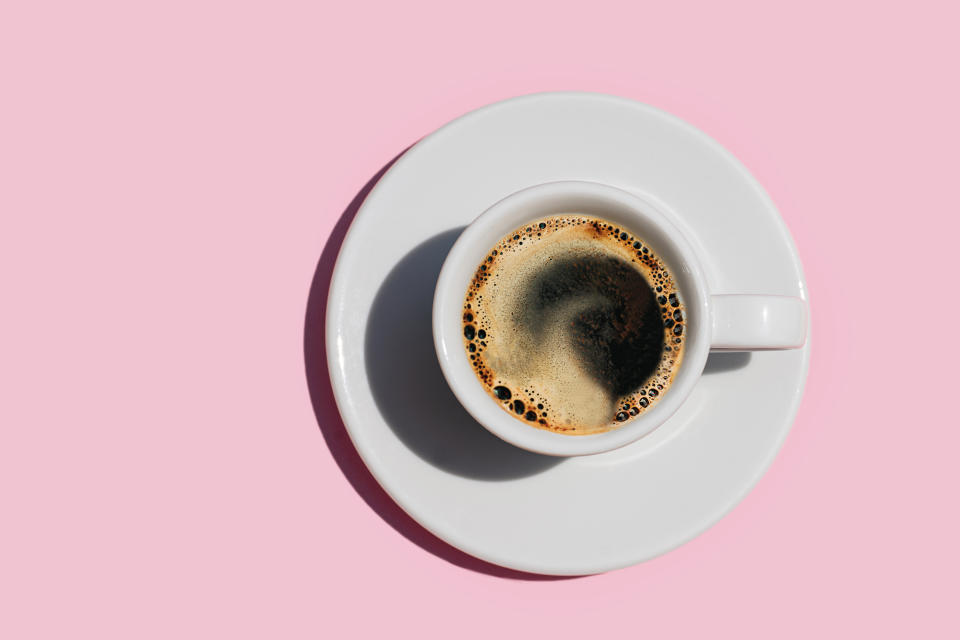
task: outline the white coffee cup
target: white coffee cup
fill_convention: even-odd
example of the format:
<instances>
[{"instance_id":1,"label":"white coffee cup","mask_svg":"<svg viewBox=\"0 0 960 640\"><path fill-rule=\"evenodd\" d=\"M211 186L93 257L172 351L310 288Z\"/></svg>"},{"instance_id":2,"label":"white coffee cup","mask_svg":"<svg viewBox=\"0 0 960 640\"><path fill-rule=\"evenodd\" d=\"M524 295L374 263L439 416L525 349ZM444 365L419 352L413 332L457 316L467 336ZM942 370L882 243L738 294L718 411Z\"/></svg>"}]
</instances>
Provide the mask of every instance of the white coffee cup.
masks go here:
<instances>
[{"instance_id":1,"label":"white coffee cup","mask_svg":"<svg viewBox=\"0 0 960 640\"><path fill-rule=\"evenodd\" d=\"M635 441L662 425L685 402L703 371L709 352L784 349L801 348L806 340L807 308L804 299L769 295L711 295L699 260L690 243L662 210L651 201L615 187L584 181L559 181L530 187L512 194L494 204L465 229L448 254L438 278L433 305L433 335L442 372L458 400L478 422L498 437L523 449L554 456L588 455L612 450ZM653 407L608 432L586 435L567 435L534 427L503 410L483 386L470 362L463 341L462 313L465 295L477 267L496 244L510 231L540 219L566 213L596 216L631 230L666 263L686 307L685 354L673 381Z\"/></svg>"}]
</instances>

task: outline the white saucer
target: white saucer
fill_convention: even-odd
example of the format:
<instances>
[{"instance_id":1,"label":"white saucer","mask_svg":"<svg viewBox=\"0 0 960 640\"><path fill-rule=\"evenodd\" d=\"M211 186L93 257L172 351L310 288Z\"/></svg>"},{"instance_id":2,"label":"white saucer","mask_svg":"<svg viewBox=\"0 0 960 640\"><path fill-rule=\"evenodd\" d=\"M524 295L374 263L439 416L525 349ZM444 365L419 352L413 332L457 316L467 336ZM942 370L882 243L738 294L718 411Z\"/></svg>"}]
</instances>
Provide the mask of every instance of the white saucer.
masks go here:
<instances>
[{"instance_id":1,"label":"white saucer","mask_svg":"<svg viewBox=\"0 0 960 640\"><path fill-rule=\"evenodd\" d=\"M610 453L571 459L548 458L522 451L490 435L463 410L445 385L433 348L430 323L433 287L443 259L461 229L494 202L523 187L549 181L575 179L603 182L658 199L683 222L701 255L713 293L763 293L806 297L804 279L794 245L772 202L746 169L718 144L688 124L648 106L612 96L578 93L551 93L521 97L479 109L443 127L408 150L377 183L353 221L338 258L329 295L326 332L330 373L338 406L354 444L373 475L396 502L419 523L445 541L481 559L513 569L546 574L571 575L597 573L634 564L670 550L706 530L736 504L759 479L782 444L797 410L808 366L809 347L795 351L712 355L703 378L681 410L665 425L637 443Z\"/></svg>"}]
</instances>

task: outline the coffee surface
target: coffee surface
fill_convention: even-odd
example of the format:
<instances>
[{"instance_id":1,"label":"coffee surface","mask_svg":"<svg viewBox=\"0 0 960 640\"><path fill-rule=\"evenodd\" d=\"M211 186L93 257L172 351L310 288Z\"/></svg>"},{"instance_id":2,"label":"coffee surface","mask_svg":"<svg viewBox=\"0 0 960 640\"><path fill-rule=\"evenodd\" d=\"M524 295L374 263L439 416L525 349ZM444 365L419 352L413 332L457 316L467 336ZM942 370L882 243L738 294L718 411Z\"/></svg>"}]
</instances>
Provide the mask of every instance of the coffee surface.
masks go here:
<instances>
[{"instance_id":1,"label":"coffee surface","mask_svg":"<svg viewBox=\"0 0 960 640\"><path fill-rule=\"evenodd\" d=\"M662 261L637 237L628 230L598 218L575 215L559 215L534 221L506 236L489 251L477 269L465 297L462 316L464 344L474 370L495 401L514 416L536 427L573 435L597 433L612 429L651 408L667 391L683 356L685 312L674 282Z\"/></svg>"}]
</instances>

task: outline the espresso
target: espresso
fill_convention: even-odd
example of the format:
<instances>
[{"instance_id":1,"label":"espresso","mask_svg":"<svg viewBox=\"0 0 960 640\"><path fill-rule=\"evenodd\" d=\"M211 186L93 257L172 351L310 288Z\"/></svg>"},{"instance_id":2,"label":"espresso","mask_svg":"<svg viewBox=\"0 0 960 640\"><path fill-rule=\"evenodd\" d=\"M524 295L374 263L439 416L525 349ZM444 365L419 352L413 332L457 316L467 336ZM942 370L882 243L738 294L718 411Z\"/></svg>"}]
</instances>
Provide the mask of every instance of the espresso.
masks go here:
<instances>
[{"instance_id":1,"label":"espresso","mask_svg":"<svg viewBox=\"0 0 960 640\"><path fill-rule=\"evenodd\" d=\"M474 370L494 400L514 416L532 426L571 435L598 433L615 428L654 406L668 390L683 357L685 310L673 279L665 265L642 240L628 230L598 218L575 215L560 215L535 221L506 236L489 251L477 269L466 294L462 314L464 344Z\"/></svg>"}]
</instances>

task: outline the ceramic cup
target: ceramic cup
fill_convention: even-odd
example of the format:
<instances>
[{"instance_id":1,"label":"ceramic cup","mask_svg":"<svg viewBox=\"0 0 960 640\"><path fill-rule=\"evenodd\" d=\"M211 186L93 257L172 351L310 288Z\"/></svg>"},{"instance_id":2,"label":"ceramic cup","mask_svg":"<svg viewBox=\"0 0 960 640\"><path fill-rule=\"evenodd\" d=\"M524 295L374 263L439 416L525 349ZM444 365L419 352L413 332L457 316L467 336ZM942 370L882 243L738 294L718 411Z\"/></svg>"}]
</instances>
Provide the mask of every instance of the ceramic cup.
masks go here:
<instances>
[{"instance_id":1,"label":"ceramic cup","mask_svg":"<svg viewBox=\"0 0 960 640\"><path fill-rule=\"evenodd\" d=\"M766 295L712 295L695 250L663 209L649 200L609 185L579 181L560 181L533 186L514 193L494 204L465 229L447 255L437 282L433 306L433 333L437 353L445 379L462 405L483 426L502 439L524 449L553 456L589 455L616 449L645 436L664 423L685 402L702 373L710 351L733 351L801 348L806 340L807 306L801 298ZM684 357L671 385L653 407L608 432L586 435L566 435L533 427L503 410L485 389L475 373L464 348L461 318L464 298L474 273L491 248L510 231L541 218L568 213L597 216L633 231L665 262L676 282L686 309L686 340Z\"/></svg>"}]
</instances>

